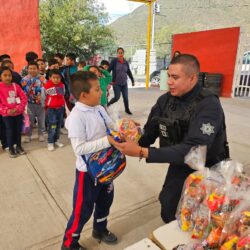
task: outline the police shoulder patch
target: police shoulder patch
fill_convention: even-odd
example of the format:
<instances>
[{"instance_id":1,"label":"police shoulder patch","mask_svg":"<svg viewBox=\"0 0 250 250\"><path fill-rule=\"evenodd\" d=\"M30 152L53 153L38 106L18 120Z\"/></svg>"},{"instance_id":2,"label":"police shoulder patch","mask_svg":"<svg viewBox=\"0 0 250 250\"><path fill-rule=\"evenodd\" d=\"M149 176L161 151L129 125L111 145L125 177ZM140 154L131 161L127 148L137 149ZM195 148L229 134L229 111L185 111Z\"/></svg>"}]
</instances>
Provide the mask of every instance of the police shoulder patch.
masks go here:
<instances>
[{"instance_id":1,"label":"police shoulder patch","mask_svg":"<svg viewBox=\"0 0 250 250\"><path fill-rule=\"evenodd\" d=\"M213 127L210 123L204 124L206 123L203 123L200 129L202 132L202 134L210 136L210 135L214 133L214 125Z\"/></svg>"}]
</instances>

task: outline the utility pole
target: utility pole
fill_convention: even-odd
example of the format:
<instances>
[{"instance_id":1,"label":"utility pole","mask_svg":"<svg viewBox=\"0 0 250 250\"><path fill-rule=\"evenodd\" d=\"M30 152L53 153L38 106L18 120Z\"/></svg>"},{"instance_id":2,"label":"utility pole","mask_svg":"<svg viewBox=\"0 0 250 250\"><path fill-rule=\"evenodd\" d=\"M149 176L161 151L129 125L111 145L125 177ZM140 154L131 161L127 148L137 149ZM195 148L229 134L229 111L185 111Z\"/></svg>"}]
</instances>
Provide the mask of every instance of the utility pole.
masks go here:
<instances>
[{"instance_id":1,"label":"utility pole","mask_svg":"<svg viewBox=\"0 0 250 250\"><path fill-rule=\"evenodd\" d=\"M155 10L156 2L154 2L153 5L153 10L152 25L152 37L151 41L152 39L151 44L151 48L153 51L154 47L154 41L155 27L155 14L156 14Z\"/></svg>"},{"instance_id":2,"label":"utility pole","mask_svg":"<svg viewBox=\"0 0 250 250\"><path fill-rule=\"evenodd\" d=\"M147 40L147 51L146 68L146 89L148 89L149 85L149 77L150 63L150 59L151 41L151 33L152 15L152 11L153 3L157 0L129 0L127 1L138 2L144 3L148 5L148 23Z\"/></svg>"},{"instance_id":3,"label":"utility pole","mask_svg":"<svg viewBox=\"0 0 250 250\"><path fill-rule=\"evenodd\" d=\"M151 0L148 4L148 25L147 38L147 42L146 63L146 89L150 88L149 87L150 73L150 56L151 40L151 30L152 14L152 3Z\"/></svg>"},{"instance_id":4,"label":"utility pole","mask_svg":"<svg viewBox=\"0 0 250 250\"><path fill-rule=\"evenodd\" d=\"M154 45L155 29L155 20L156 14L160 14L160 6L158 2L154 2L153 5L153 10L152 25L152 38L151 45L151 49L154 50Z\"/></svg>"}]
</instances>

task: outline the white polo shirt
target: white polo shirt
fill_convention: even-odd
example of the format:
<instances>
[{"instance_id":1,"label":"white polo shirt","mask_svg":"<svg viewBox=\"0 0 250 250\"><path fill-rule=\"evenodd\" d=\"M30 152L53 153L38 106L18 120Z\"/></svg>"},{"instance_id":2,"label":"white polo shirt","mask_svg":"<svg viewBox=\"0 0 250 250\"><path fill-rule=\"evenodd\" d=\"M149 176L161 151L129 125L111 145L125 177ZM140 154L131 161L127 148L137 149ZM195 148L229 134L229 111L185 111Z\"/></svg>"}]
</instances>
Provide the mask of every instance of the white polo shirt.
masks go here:
<instances>
[{"instance_id":1,"label":"white polo shirt","mask_svg":"<svg viewBox=\"0 0 250 250\"><path fill-rule=\"evenodd\" d=\"M104 121L99 112L100 112L104 118L106 123L109 128L114 128L114 124L104 108L100 105L92 107L79 102L76 102L75 106L69 115L66 120L65 126L68 130L68 137L70 138L73 149L76 156L76 168L80 171L86 172L87 170L86 165L81 156L91 153L96 152L102 149L110 146L106 133L106 129Z\"/></svg>"}]
</instances>

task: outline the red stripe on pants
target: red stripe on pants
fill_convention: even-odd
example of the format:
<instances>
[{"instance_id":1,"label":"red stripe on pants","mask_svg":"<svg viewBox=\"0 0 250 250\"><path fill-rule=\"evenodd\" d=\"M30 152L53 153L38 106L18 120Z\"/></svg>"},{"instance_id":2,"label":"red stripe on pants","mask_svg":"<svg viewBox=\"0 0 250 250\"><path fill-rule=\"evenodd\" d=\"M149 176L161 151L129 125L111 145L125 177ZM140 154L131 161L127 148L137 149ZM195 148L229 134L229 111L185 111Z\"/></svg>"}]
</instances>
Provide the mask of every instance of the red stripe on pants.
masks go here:
<instances>
[{"instance_id":1,"label":"red stripe on pants","mask_svg":"<svg viewBox=\"0 0 250 250\"><path fill-rule=\"evenodd\" d=\"M74 220L70 229L65 234L67 239L64 243L65 246L68 247L71 245L72 241L72 234L77 230L80 218L83 201L84 197L83 198L84 189L83 184L84 186L84 172L80 172L78 178L78 187L76 203L74 210Z\"/></svg>"}]
</instances>

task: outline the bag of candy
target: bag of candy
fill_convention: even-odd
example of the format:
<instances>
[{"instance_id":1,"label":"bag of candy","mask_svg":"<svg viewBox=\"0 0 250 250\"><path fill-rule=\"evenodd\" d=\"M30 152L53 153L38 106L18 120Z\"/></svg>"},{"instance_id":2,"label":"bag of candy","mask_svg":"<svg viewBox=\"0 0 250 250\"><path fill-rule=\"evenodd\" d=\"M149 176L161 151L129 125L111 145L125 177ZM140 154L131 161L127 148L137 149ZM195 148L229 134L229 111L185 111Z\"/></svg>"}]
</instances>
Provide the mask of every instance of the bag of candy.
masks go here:
<instances>
[{"instance_id":1,"label":"bag of candy","mask_svg":"<svg viewBox=\"0 0 250 250\"><path fill-rule=\"evenodd\" d=\"M203 173L198 172L194 172L188 176L185 182L182 194L180 201L178 205L176 217L178 221L180 228L184 231L188 231L192 230L193 226L193 219L192 217L196 209L205 196L205 188L202 182L204 177Z\"/></svg>"},{"instance_id":2,"label":"bag of candy","mask_svg":"<svg viewBox=\"0 0 250 250\"><path fill-rule=\"evenodd\" d=\"M141 130L139 126L137 126L137 125L134 121L127 118L123 118L119 120L118 121L118 126L119 130L118 130L122 138L123 137L133 141L138 142L141 136Z\"/></svg>"},{"instance_id":3,"label":"bag of candy","mask_svg":"<svg viewBox=\"0 0 250 250\"><path fill-rule=\"evenodd\" d=\"M249 189L248 192L244 192L244 194L241 198L241 202L239 204L233 211L230 215L223 228L222 233L220 240L220 244L224 246L226 250L227 245L230 245L230 241L231 241L233 237L231 236L237 236L239 241L239 238L244 236L250 232L250 208ZM229 244L224 244L227 243Z\"/></svg>"},{"instance_id":4,"label":"bag of candy","mask_svg":"<svg viewBox=\"0 0 250 250\"><path fill-rule=\"evenodd\" d=\"M249 233L244 236L243 236L240 238L239 239L236 246L236 250L250 250L250 231Z\"/></svg>"},{"instance_id":5,"label":"bag of candy","mask_svg":"<svg viewBox=\"0 0 250 250\"><path fill-rule=\"evenodd\" d=\"M218 191L215 191L220 187L225 185L225 182L221 175L215 171L211 170L207 170L209 171L206 171L206 175L203 180L203 184L205 188L205 193L203 201L194 213L193 217L194 221L194 228L192 232L192 238L195 239L202 239L206 238L211 230L212 226L211 219L211 207L214 209L221 203L220 198L222 198L218 195Z\"/></svg>"},{"instance_id":6,"label":"bag of candy","mask_svg":"<svg viewBox=\"0 0 250 250\"><path fill-rule=\"evenodd\" d=\"M137 142L138 142L142 134L142 131L139 124L132 120L127 118L121 118L119 114L119 109L118 105L114 104L114 105L109 106L107 111L109 115L113 121L115 125L114 131L113 129L110 134L118 141L121 141L127 139Z\"/></svg>"},{"instance_id":7,"label":"bag of candy","mask_svg":"<svg viewBox=\"0 0 250 250\"><path fill-rule=\"evenodd\" d=\"M208 206L204 203L202 203L199 207L195 213L194 218L194 227L192 231L192 236L190 236L194 239L202 239L210 222L210 215Z\"/></svg>"},{"instance_id":8,"label":"bag of candy","mask_svg":"<svg viewBox=\"0 0 250 250\"><path fill-rule=\"evenodd\" d=\"M219 173L213 170L211 170L205 167L206 153L206 146L199 146L191 149L189 153L185 157L185 163L189 165L192 168L198 171L190 175L186 180L185 187L182 210L179 217L180 218L179 223L185 231L192 229L192 239L202 239L206 238L209 233L211 229L210 223L211 217L211 211L212 209L216 210L224 201L223 197L224 191L221 196L219 192L225 184L223 176ZM191 208L184 205L186 200L190 201L192 198L194 204ZM196 176L196 179L192 176ZM199 180L197 177L199 175ZM197 178L199 181L198 183Z\"/></svg>"},{"instance_id":9,"label":"bag of candy","mask_svg":"<svg viewBox=\"0 0 250 250\"><path fill-rule=\"evenodd\" d=\"M225 182L224 186L220 185L208 196L207 202L211 212L211 219L213 226L223 228L225 223L229 217L232 211L239 205L242 198L243 192L239 190L244 186L242 181L239 185L234 184L233 181L235 177L240 175L243 170L242 165L236 162L230 161L223 161L216 166L211 169L221 174Z\"/></svg>"},{"instance_id":10,"label":"bag of candy","mask_svg":"<svg viewBox=\"0 0 250 250\"><path fill-rule=\"evenodd\" d=\"M188 231L192 230L194 225L194 221L193 216L195 211L199 206L199 205L203 200L205 196L206 192L203 180L209 170L205 168L206 147L200 146L202 147L195 147L191 149L189 153L185 157L185 163L189 165L192 168L199 171L193 173L188 176L184 184L182 194L177 209L176 217L180 227L184 231Z\"/></svg>"}]
</instances>

